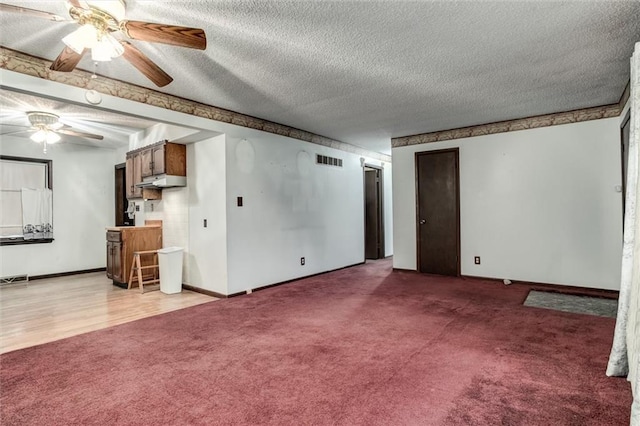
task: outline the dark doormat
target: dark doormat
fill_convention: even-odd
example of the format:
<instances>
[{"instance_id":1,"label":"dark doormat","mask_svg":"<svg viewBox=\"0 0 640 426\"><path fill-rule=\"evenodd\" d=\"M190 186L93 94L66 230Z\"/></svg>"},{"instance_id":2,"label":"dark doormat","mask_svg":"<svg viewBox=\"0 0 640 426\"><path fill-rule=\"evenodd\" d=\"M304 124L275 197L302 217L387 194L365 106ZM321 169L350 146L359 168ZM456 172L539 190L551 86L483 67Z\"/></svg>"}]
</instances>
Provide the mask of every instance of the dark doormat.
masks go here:
<instances>
[{"instance_id":1,"label":"dark doormat","mask_svg":"<svg viewBox=\"0 0 640 426\"><path fill-rule=\"evenodd\" d=\"M617 300L597 297L572 295L554 292L531 290L528 295L524 303L525 306L551 309L560 311L609 317L616 317L617 313Z\"/></svg>"}]
</instances>

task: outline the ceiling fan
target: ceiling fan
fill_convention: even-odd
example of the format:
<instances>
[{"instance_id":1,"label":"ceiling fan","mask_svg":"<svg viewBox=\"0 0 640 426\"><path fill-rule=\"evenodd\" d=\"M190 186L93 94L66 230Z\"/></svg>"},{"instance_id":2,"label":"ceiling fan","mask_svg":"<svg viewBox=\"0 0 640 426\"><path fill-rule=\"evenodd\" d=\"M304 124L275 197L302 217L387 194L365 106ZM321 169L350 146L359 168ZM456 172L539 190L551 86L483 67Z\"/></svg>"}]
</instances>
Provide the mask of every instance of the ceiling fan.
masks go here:
<instances>
[{"instance_id":1,"label":"ceiling fan","mask_svg":"<svg viewBox=\"0 0 640 426\"><path fill-rule=\"evenodd\" d=\"M62 39L66 46L54 61L50 68L55 71L70 72L75 68L86 52L90 49L93 61L108 61L121 55L157 86L162 87L174 80L147 56L128 41L120 39L124 36L129 39L161 43L203 50L206 48L206 35L202 29L163 24L125 20L126 6L124 0L67 0L69 16L81 27ZM0 3L0 11L26 14L58 22L70 21L67 18L48 12Z\"/></svg>"},{"instance_id":2,"label":"ceiling fan","mask_svg":"<svg viewBox=\"0 0 640 426\"><path fill-rule=\"evenodd\" d=\"M25 113L31 125L27 130L21 130L4 134L13 134L25 132L34 132L29 138L35 142L43 144L43 152L46 153L47 145L61 141L61 135L65 135L102 140L105 138L101 135L88 133L72 130L72 127L67 125L60 121L60 117L52 113L40 111L29 111ZM19 126L11 124L9 126L20 127L27 127L25 126Z\"/></svg>"}]
</instances>

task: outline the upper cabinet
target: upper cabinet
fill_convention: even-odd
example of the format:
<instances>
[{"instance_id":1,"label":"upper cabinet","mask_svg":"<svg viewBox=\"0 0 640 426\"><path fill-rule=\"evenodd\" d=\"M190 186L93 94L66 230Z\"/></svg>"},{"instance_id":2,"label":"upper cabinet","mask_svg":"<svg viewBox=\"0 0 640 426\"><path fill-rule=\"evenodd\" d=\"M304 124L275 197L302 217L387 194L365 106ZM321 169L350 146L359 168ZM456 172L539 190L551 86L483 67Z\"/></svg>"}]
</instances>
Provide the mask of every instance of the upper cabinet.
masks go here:
<instances>
[{"instance_id":1,"label":"upper cabinet","mask_svg":"<svg viewBox=\"0 0 640 426\"><path fill-rule=\"evenodd\" d=\"M142 178L161 175L163 174L175 176L186 176L186 146L164 141L141 149L142 166L141 173Z\"/></svg>"},{"instance_id":2,"label":"upper cabinet","mask_svg":"<svg viewBox=\"0 0 640 426\"><path fill-rule=\"evenodd\" d=\"M141 156L137 153L128 153L126 159L126 173L125 177L126 183L126 191L127 199L136 198L142 198L142 188L135 186L142 181L141 172Z\"/></svg>"},{"instance_id":3,"label":"upper cabinet","mask_svg":"<svg viewBox=\"0 0 640 426\"><path fill-rule=\"evenodd\" d=\"M162 141L127 153L126 170L127 192L127 198L159 199L161 197L160 188L172 186L186 186L186 145Z\"/></svg>"}]
</instances>

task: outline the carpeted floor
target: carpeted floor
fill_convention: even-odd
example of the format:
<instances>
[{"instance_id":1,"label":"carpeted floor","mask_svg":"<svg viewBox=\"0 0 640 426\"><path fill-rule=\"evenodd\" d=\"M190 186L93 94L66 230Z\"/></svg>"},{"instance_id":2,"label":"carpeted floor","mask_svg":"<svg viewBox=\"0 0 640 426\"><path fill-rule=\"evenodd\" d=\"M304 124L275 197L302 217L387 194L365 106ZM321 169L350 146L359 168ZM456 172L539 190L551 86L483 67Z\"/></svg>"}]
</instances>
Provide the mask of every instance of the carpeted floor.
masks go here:
<instances>
[{"instance_id":1,"label":"carpeted floor","mask_svg":"<svg viewBox=\"0 0 640 426\"><path fill-rule=\"evenodd\" d=\"M254 294L206 304L0 356L0 418L2 425L159 425L164 424L407 425L628 425L631 390L625 379L604 376L614 325L614 319L521 306L531 287L519 283L506 287L493 281L426 276L408 272L392 272L388 259L259 291Z\"/></svg>"}]
</instances>

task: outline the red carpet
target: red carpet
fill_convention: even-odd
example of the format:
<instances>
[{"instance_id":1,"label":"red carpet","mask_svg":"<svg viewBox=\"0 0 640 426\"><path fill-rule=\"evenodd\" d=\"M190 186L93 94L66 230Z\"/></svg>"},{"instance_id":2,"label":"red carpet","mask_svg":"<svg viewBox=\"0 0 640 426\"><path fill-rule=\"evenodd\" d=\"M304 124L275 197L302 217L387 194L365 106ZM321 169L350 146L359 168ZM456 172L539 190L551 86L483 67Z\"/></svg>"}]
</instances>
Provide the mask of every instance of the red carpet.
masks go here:
<instances>
[{"instance_id":1,"label":"red carpet","mask_svg":"<svg viewBox=\"0 0 640 426\"><path fill-rule=\"evenodd\" d=\"M614 327L614 319L523 307L529 286L516 284L506 287L498 282L428 276L405 272L391 272L390 261L379 261L263 290L250 295L214 302L0 356L1 421L2 425L101 425L118 424L159 425L163 424L402 425L628 425L631 400L630 387L623 378L607 378L604 374Z\"/></svg>"}]
</instances>

